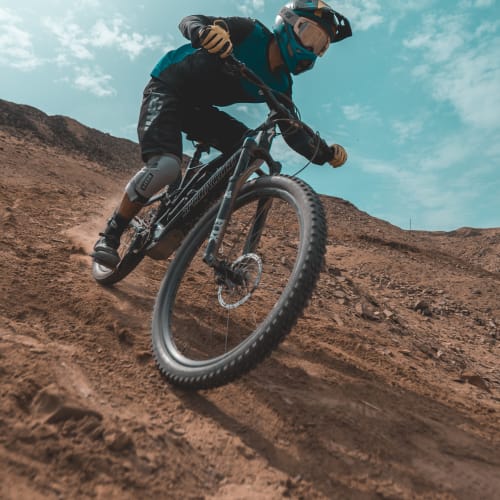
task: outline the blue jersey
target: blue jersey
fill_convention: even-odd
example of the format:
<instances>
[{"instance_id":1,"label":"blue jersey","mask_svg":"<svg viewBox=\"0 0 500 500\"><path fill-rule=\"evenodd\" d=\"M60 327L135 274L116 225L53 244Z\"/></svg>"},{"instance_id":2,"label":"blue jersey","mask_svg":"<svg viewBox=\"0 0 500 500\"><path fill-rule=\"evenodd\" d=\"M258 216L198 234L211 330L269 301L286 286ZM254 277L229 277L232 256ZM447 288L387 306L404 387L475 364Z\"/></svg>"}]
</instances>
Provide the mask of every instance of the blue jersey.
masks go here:
<instances>
[{"instance_id":1,"label":"blue jersey","mask_svg":"<svg viewBox=\"0 0 500 500\"><path fill-rule=\"evenodd\" d=\"M223 59L200 48L199 32L219 19L225 23L229 31L235 57L244 63L252 70L272 89L278 92L277 98L295 115L295 110L292 100L292 79L284 64L272 72L269 63L269 48L275 39L274 34L258 21L250 18L233 17L221 18L199 15L184 17L179 26L180 31L191 42L165 54L152 71L151 76L162 83L163 90L168 93L168 97L190 106L224 106L239 103L256 103L265 101L258 87L239 75L229 74ZM331 160L333 154L323 140L320 148L311 140L311 136L297 128L280 126L285 141L297 152L319 165Z\"/></svg>"},{"instance_id":2,"label":"blue jersey","mask_svg":"<svg viewBox=\"0 0 500 500\"><path fill-rule=\"evenodd\" d=\"M228 105L243 102L265 102L258 88L243 78L228 75L224 68L223 62L218 56L210 54L199 48L198 30L216 19L204 16L190 16L181 21L180 28L184 35L191 39L191 43L182 46L165 54L150 75L164 82L171 91L195 104ZM273 72L270 69L267 54L273 35L266 27L256 20L244 18L224 18L230 32L234 56L255 72L270 88L290 96L292 91L292 81L289 72L283 67Z\"/></svg>"}]
</instances>

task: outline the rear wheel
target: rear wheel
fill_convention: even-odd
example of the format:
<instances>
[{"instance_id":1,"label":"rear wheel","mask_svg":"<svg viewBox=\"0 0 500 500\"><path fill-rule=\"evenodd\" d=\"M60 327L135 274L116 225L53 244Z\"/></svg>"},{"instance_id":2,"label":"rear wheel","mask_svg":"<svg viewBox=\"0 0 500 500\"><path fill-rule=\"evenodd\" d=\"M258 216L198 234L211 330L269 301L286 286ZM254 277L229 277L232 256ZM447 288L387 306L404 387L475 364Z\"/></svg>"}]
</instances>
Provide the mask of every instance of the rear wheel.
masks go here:
<instances>
[{"instance_id":1,"label":"rear wheel","mask_svg":"<svg viewBox=\"0 0 500 500\"><path fill-rule=\"evenodd\" d=\"M110 269L103 265L93 261L92 266L92 274L95 280L100 284L105 286L109 286L122 280L136 268L145 256L145 243L147 239L157 212L159 203L148 206L142 209L137 216L132 219L121 238L121 243L118 252L121 260L115 269Z\"/></svg>"},{"instance_id":2,"label":"rear wheel","mask_svg":"<svg viewBox=\"0 0 500 500\"><path fill-rule=\"evenodd\" d=\"M195 389L213 387L227 383L248 371L269 354L292 328L311 296L322 267L326 241L326 223L320 199L308 185L298 179L281 176L266 176L250 182L244 186L237 199L217 257L225 263L224 268L216 272L203 262L204 251L219 207L213 207L197 223L178 250L161 285L155 306L152 327L152 345L155 358L161 371L172 384Z\"/></svg>"}]
</instances>

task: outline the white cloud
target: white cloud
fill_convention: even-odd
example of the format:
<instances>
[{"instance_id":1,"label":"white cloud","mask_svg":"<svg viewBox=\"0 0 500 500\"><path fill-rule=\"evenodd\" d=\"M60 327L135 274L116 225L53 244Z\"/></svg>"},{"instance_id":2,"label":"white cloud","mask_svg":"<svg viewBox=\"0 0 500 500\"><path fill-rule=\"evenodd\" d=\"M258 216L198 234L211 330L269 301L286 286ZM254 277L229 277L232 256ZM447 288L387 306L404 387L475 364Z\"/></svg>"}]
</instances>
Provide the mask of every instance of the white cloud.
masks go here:
<instances>
[{"instance_id":1,"label":"white cloud","mask_svg":"<svg viewBox=\"0 0 500 500\"><path fill-rule=\"evenodd\" d=\"M104 73L99 67L81 66L82 62L89 63L98 59L102 50L116 50L125 54L132 60L136 59L144 50L163 48L163 42L160 36L144 36L130 29L121 18L117 17L107 21L100 18L87 28L73 21L74 14L70 13L63 19L47 18L43 19L43 25L57 40L56 54L53 60L60 67L73 68L76 74L74 78L65 80L70 82L76 88L100 97L107 97L117 94L112 85L112 76ZM77 4L81 7L85 3L90 7L97 6L99 2L88 1Z\"/></svg>"},{"instance_id":2,"label":"white cloud","mask_svg":"<svg viewBox=\"0 0 500 500\"><path fill-rule=\"evenodd\" d=\"M491 45L469 50L455 60L455 64L447 66L448 71L439 72L434 79L434 89L433 93L436 98L443 101L450 101L455 107L463 122L482 128L500 128L500 117L498 111L500 107L500 40L496 40L496 46Z\"/></svg>"},{"instance_id":3,"label":"white cloud","mask_svg":"<svg viewBox=\"0 0 500 500\"><path fill-rule=\"evenodd\" d=\"M264 120L268 112L268 107L264 104L253 103L251 104L237 104L229 107L225 110L237 119L243 122L249 127L256 127L261 124Z\"/></svg>"},{"instance_id":4,"label":"white cloud","mask_svg":"<svg viewBox=\"0 0 500 500\"><path fill-rule=\"evenodd\" d=\"M433 145L421 144L418 152L414 156L411 163L417 166L419 172L424 173L440 172L446 170L451 170L459 166L463 166L474 163L477 151L482 149L482 141L477 137L470 136L466 130L461 131L461 132L447 136L441 137L438 143Z\"/></svg>"},{"instance_id":5,"label":"white cloud","mask_svg":"<svg viewBox=\"0 0 500 500\"><path fill-rule=\"evenodd\" d=\"M495 0L463 0L459 5L460 8L468 8L472 7L477 8L483 8L492 6L495 2Z\"/></svg>"},{"instance_id":6,"label":"white cloud","mask_svg":"<svg viewBox=\"0 0 500 500\"><path fill-rule=\"evenodd\" d=\"M496 20L495 22L490 21L486 21L479 25L475 32L475 36L479 38L484 35L487 34L493 34L499 30L500 26L500 21Z\"/></svg>"},{"instance_id":7,"label":"white cloud","mask_svg":"<svg viewBox=\"0 0 500 500\"><path fill-rule=\"evenodd\" d=\"M104 74L100 69L84 67L77 69L77 75L73 81L74 88L84 91L89 92L99 97L108 97L116 94L115 89L111 86L112 76Z\"/></svg>"},{"instance_id":8,"label":"white cloud","mask_svg":"<svg viewBox=\"0 0 500 500\"><path fill-rule=\"evenodd\" d=\"M35 54L31 34L18 26L23 22L20 18L9 10L0 8L0 63L21 70L25 71L32 70L43 63Z\"/></svg>"},{"instance_id":9,"label":"white cloud","mask_svg":"<svg viewBox=\"0 0 500 500\"><path fill-rule=\"evenodd\" d=\"M88 31L75 23L67 20L63 22L52 18L46 18L43 23L58 40L60 53L81 60L91 60L95 58L95 49L116 49L124 53L132 60L139 56L143 51L162 47L162 39L158 36L146 36L130 30L121 18L115 18L108 22L98 19Z\"/></svg>"},{"instance_id":10,"label":"white cloud","mask_svg":"<svg viewBox=\"0 0 500 500\"><path fill-rule=\"evenodd\" d=\"M94 59L94 56L89 49L88 46L90 42L88 37L86 37L85 32L80 26L67 20L63 21L57 20L50 18L44 18L43 25L58 39L60 53L79 60L90 60Z\"/></svg>"},{"instance_id":11,"label":"white cloud","mask_svg":"<svg viewBox=\"0 0 500 500\"><path fill-rule=\"evenodd\" d=\"M465 16L463 14L442 17L431 15L424 16L422 26L413 37L405 40L404 44L407 48L414 49L422 49L426 51L426 59L433 63L441 63L449 60L454 53L466 44L465 20Z\"/></svg>"},{"instance_id":12,"label":"white cloud","mask_svg":"<svg viewBox=\"0 0 500 500\"><path fill-rule=\"evenodd\" d=\"M416 68L414 75L430 88L431 94L436 100L450 103L459 115L463 123L479 128L490 129L500 129L500 116L498 112L500 106L500 38L497 34L498 23L485 22L474 30L465 14L460 16L425 17L422 24L414 36L404 41L405 48L420 51L423 63Z\"/></svg>"},{"instance_id":13,"label":"white cloud","mask_svg":"<svg viewBox=\"0 0 500 500\"><path fill-rule=\"evenodd\" d=\"M428 9L437 0L391 0L390 2L383 0L339 0L331 4L334 8L350 20L354 33L362 31L366 31L384 24L388 26L389 32L393 33L399 22L408 16L414 17L416 12Z\"/></svg>"},{"instance_id":14,"label":"white cloud","mask_svg":"<svg viewBox=\"0 0 500 500\"><path fill-rule=\"evenodd\" d=\"M284 169L284 173L291 174L308 163L307 159L300 155L288 146L282 136L278 136L273 142L271 153L274 159L282 164Z\"/></svg>"},{"instance_id":15,"label":"white cloud","mask_svg":"<svg viewBox=\"0 0 500 500\"><path fill-rule=\"evenodd\" d=\"M351 151L351 156L364 173L374 176L374 183L380 180L380 186L375 192L385 191L387 199L381 208L383 217L403 227L410 216L418 226L432 230L443 230L457 228L465 225L474 226L480 220L485 221L484 212L493 213L488 224L498 226L498 198L497 193L500 188L500 181L492 182L496 177L497 166L500 159L500 147L493 141L490 134L473 133L463 125L459 131L433 139L423 140L409 148L396 160L386 161L372 157L368 158L355 151Z\"/></svg>"},{"instance_id":16,"label":"white cloud","mask_svg":"<svg viewBox=\"0 0 500 500\"><path fill-rule=\"evenodd\" d=\"M389 192L388 196L395 196L396 200L387 201L387 207L398 207L397 213L386 213L386 217L402 227L408 218L412 217L418 226L434 230L452 229L464 225L466 207L472 204L477 195L471 184L466 187L455 181L461 178L460 171L456 170L452 181L439 175L439 171L423 173L417 165L411 170L400 167L408 160L402 160L400 164L358 157L359 162L362 170L369 174L384 178L384 183Z\"/></svg>"},{"instance_id":17,"label":"white cloud","mask_svg":"<svg viewBox=\"0 0 500 500\"><path fill-rule=\"evenodd\" d=\"M366 121L373 120L379 121L379 118L376 112L369 106L364 105L360 104L354 104L350 105L346 105L342 106L342 110L347 120L352 121L357 121L362 120Z\"/></svg>"},{"instance_id":18,"label":"white cloud","mask_svg":"<svg viewBox=\"0 0 500 500\"><path fill-rule=\"evenodd\" d=\"M99 7L100 5L100 1L98 0L77 0L79 1L75 2L75 7L80 9L95 8Z\"/></svg>"},{"instance_id":19,"label":"white cloud","mask_svg":"<svg viewBox=\"0 0 500 500\"><path fill-rule=\"evenodd\" d=\"M103 73L95 63L105 50L123 53L132 61L148 50L165 49L165 43L160 36L142 35L127 25L123 18L117 15L109 19L95 18L90 24L83 22L82 12L100 8L101 2L97 0L79 0L72 3L70 9L62 12L58 17L45 17L34 19L34 12L28 9L16 11L0 7L0 64L25 71L32 70L38 66L50 64L64 69L66 74L74 72L76 77L66 77L57 81L70 82L73 87L100 97L114 95L117 91L111 86L112 76ZM44 58L37 57L34 50L36 46L44 48ZM40 39L44 38L43 44L37 45L38 41L33 37L34 32ZM29 22L32 29L37 28L33 32L24 26Z\"/></svg>"},{"instance_id":20,"label":"white cloud","mask_svg":"<svg viewBox=\"0 0 500 500\"><path fill-rule=\"evenodd\" d=\"M97 21L91 30L91 36L89 44L94 47L115 47L128 55L130 59L134 59L138 56L145 50L158 48L162 46L162 39L158 36L147 36L134 32L128 32L128 28L121 19L115 18L108 24L102 20Z\"/></svg>"},{"instance_id":21,"label":"white cloud","mask_svg":"<svg viewBox=\"0 0 500 500\"><path fill-rule=\"evenodd\" d=\"M417 118L412 120L406 121L400 120L396 120L392 123L392 127L396 133L398 137L397 142L403 144L409 140L413 139L423 130L424 124L424 118Z\"/></svg>"},{"instance_id":22,"label":"white cloud","mask_svg":"<svg viewBox=\"0 0 500 500\"><path fill-rule=\"evenodd\" d=\"M354 0L352 1L340 1L336 3L334 8L347 17L352 25L353 31L366 31L385 22L382 13L382 7L379 0Z\"/></svg>"},{"instance_id":23,"label":"white cloud","mask_svg":"<svg viewBox=\"0 0 500 500\"><path fill-rule=\"evenodd\" d=\"M244 0L242 4L237 8L244 16L250 16L257 11L263 11L265 4L265 0Z\"/></svg>"},{"instance_id":24,"label":"white cloud","mask_svg":"<svg viewBox=\"0 0 500 500\"><path fill-rule=\"evenodd\" d=\"M7 9L0 8L0 23L13 24L17 24L21 22L21 19L11 11Z\"/></svg>"}]
</instances>

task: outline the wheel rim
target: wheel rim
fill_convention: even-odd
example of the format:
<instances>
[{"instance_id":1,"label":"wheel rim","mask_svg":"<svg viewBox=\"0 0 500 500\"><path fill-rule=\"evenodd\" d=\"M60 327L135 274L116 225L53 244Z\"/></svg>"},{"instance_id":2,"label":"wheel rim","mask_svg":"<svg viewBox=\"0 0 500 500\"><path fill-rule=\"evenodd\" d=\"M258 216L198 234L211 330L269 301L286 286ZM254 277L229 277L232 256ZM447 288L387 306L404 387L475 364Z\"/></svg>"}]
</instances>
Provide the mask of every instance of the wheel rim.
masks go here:
<instances>
[{"instance_id":1,"label":"wheel rim","mask_svg":"<svg viewBox=\"0 0 500 500\"><path fill-rule=\"evenodd\" d=\"M120 264L124 257L128 252L134 241L137 235L137 229L135 225L129 225L123 234L121 238L120 246L118 249L118 253L120 260ZM96 274L103 278L111 275L116 272L116 269L111 269L102 264L98 263L94 261L93 266L94 274Z\"/></svg>"},{"instance_id":2,"label":"wheel rim","mask_svg":"<svg viewBox=\"0 0 500 500\"><path fill-rule=\"evenodd\" d=\"M157 212L159 204L156 203L145 208L135 217L131 221L121 237L120 245L118 251L120 262L116 269L111 269L100 263L93 261L93 273L96 278L100 279L104 279L111 276L117 272L121 265L123 260L128 256L131 251L137 252L141 250L141 242L147 241L147 233L150 229Z\"/></svg>"},{"instance_id":3,"label":"wheel rim","mask_svg":"<svg viewBox=\"0 0 500 500\"><path fill-rule=\"evenodd\" d=\"M191 262L175 283L175 296L169 305L168 326L164 332L164 344L172 356L182 365L197 366L222 358L254 341L289 283L300 251L303 231L302 223L293 199L285 192L279 193L273 192L265 197L274 199L259 244L252 252L245 251L248 233L257 210L259 198L255 197L240 203L231 217L218 257L226 262L233 268L243 268L248 274L244 283L233 287L220 281L212 269L203 263L203 256L211 224L206 227L193 246L192 255L186 256Z\"/></svg>"}]
</instances>

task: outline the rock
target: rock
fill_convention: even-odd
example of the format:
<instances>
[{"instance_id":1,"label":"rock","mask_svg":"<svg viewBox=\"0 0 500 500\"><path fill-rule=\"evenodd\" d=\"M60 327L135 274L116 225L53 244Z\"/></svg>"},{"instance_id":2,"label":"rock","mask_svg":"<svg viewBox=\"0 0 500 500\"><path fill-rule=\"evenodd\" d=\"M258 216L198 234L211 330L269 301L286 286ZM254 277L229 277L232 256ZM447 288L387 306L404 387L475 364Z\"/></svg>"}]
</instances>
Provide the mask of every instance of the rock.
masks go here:
<instances>
[{"instance_id":1,"label":"rock","mask_svg":"<svg viewBox=\"0 0 500 500\"><path fill-rule=\"evenodd\" d=\"M106 444L109 450L116 452L122 452L128 450L134 449L134 444L132 439L129 435L122 431L118 430L115 430L104 433L104 439Z\"/></svg>"},{"instance_id":2,"label":"rock","mask_svg":"<svg viewBox=\"0 0 500 500\"><path fill-rule=\"evenodd\" d=\"M99 412L83 406L76 401L72 401L68 396L63 393L54 386L49 386L38 393L33 402L33 411L36 416L40 417L43 422L52 424L72 419L79 420L89 416L102 420L102 416Z\"/></svg>"},{"instance_id":3,"label":"rock","mask_svg":"<svg viewBox=\"0 0 500 500\"><path fill-rule=\"evenodd\" d=\"M365 319L373 321L377 321L380 320L378 311L375 310L373 306L368 303L363 301L356 304L355 309L356 313L361 317Z\"/></svg>"},{"instance_id":4,"label":"rock","mask_svg":"<svg viewBox=\"0 0 500 500\"><path fill-rule=\"evenodd\" d=\"M426 301L422 300L418 300L413 307L414 310L420 313L425 316L429 317L432 316L432 312L430 306Z\"/></svg>"},{"instance_id":5,"label":"rock","mask_svg":"<svg viewBox=\"0 0 500 500\"><path fill-rule=\"evenodd\" d=\"M338 314L334 314L333 317L334 321L341 327L345 326L344 325L344 323Z\"/></svg>"},{"instance_id":6,"label":"rock","mask_svg":"<svg viewBox=\"0 0 500 500\"><path fill-rule=\"evenodd\" d=\"M474 373L465 372L461 374L460 379L455 381L463 383L468 383L485 391L489 393L491 392L484 378Z\"/></svg>"},{"instance_id":7,"label":"rock","mask_svg":"<svg viewBox=\"0 0 500 500\"><path fill-rule=\"evenodd\" d=\"M391 319L394 315L395 314L391 311L387 309L386 308L383 312L384 316L388 319Z\"/></svg>"},{"instance_id":8,"label":"rock","mask_svg":"<svg viewBox=\"0 0 500 500\"><path fill-rule=\"evenodd\" d=\"M332 266L328 268L328 274L331 276L337 276L335 277L341 276L341 270L337 268Z\"/></svg>"}]
</instances>

